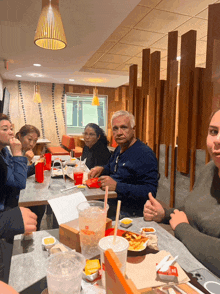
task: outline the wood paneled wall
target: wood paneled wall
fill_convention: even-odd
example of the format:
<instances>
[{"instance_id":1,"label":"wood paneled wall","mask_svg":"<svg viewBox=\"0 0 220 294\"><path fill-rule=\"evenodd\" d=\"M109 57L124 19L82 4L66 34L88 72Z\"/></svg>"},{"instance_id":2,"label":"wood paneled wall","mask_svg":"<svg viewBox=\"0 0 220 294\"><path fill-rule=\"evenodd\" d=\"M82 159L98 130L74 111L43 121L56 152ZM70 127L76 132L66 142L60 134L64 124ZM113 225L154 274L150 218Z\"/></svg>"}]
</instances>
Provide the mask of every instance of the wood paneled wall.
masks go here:
<instances>
[{"instance_id":1,"label":"wood paneled wall","mask_svg":"<svg viewBox=\"0 0 220 294\"><path fill-rule=\"evenodd\" d=\"M136 84L136 69L133 64L130 70L130 81L132 83L129 87L129 105L131 105L132 112L137 115L137 109L139 117L137 123L138 136L151 147L159 160L159 145L165 143L166 148L165 165L165 176L168 177L168 167L171 166L170 177L170 205L172 208L175 204L175 175L177 170L182 173L190 174L190 185L189 189L192 191L195 179L195 159L196 149L206 149L206 139L209 120L212 109L220 108L220 86L219 79L220 57L220 4L209 5L206 68L195 68L196 46L196 31L191 30L181 36L180 86L178 91L178 70L177 51L178 31L168 33L167 79L166 81L160 81L159 75L160 71L160 51L150 54L150 49L147 48L143 50L142 59L142 80L141 99L138 91L134 91ZM171 158L167 157L171 146ZM208 154L205 161L209 160ZM140 107L136 106L138 102Z\"/></svg>"}]
</instances>

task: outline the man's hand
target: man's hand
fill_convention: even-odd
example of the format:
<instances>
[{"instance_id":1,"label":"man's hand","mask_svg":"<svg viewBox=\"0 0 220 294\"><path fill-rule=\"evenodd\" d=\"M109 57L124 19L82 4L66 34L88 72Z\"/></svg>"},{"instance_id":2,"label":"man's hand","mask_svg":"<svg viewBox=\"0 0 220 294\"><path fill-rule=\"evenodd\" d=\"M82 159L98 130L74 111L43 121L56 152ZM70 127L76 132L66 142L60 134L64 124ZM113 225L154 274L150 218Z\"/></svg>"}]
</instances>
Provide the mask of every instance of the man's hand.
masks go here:
<instances>
[{"instance_id":1,"label":"man's hand","mask_svg":"<svg viewBox=\"0 0 220 294\"><path fill-rule=\"evenodd\" d=\"M99 177L104 169L104 168L100 166L95 166L97 167L92 168L88 174L88 179L95 178L95 177Z\"/></svg>"},{"instance_id":2,"label":"man's hand","mask_svg":"<svg viewBox=\"0 0 220 294\"><path fill-rule=\"evenodd\" d=\"M28 161L30 161L31 162L34 156L34 154L32 150L28 150L27 152L26 150L25 157L27 157Z\"/></svg>"},{"instance_id":3,"label":"man's hand","mask_svg":"<svg viewBox=\"0 0 220 294\"><path fill-rule=\"evenodd\" d=\"M20 141L14 137L15 138L11 138L9 142L11 151L13 156L22 156L22 145Z\"/></svg>"},{"instance_id":4,"label":"man's hand","mask_svg":"<svg viewBox=\"0 0 220 294\"><path fill-rule=\"evenodd\" d=\"M24 207L20 207L21 212L24 224L24 227L25 233L29 233L35 231L36 231L37 221L37 215L34 213L29 209Z\"/></svg>"},{"instance_id":5,"label":"man's hand","mask_svg":"<svg viewBox=\"0 0 220 294\"><path fill-rule=\"evenodd\" d=\"M110 187L109 188L109 191L115 191L116 189L117 182L110 177L108 176L101 176L99 179L99 180L101 183L101 189L105 190L106 186Z\"/></svg>"},{"instance_id":6,"label":"man's hand","mask_svg":"<svg viewBox=\"0 0 220 294\"><path fill-rule=\"evenodd\" d=\"M170 214L171 219L170 220L170 225L173 230L175 230L176 226L181 223L186 223L190 224L189 223L188 219L186 215L183 211L179 211L178 209L175 209L173 213Z\"/></svg>"},{"instance_id":7,"label":"man's hand","mask_svg":"<svg viewBox=\"0 0 220 294\"><path fill-rule=\"evenodd\" d=\"M152 221L161 222L165 215L165 212L161 204L153 197L151 193L149 193L148 196L149 196L149 200L145 203L143 212L144 216L144 219L147 221Z\"/></svg>"}]
</instances>

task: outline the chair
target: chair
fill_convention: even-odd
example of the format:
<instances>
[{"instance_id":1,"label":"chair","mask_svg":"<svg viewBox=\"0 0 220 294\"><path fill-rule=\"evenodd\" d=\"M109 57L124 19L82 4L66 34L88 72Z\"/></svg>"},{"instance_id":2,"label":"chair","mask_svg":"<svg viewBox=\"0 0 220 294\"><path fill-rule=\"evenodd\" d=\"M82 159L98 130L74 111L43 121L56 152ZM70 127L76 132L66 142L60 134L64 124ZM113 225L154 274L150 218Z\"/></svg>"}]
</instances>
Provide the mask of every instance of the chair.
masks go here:
<instances>
[{"instance_id":1,"label":"chair","mask_svg":"<svg viewBox=\"0 0 220 294\"><path fill-rule=\"evenodd\" d=\"M105 261L106 289L106 293L109 294L140 294L140 293L135 286L131 280L125 278L119 268L120 268L121 264L119 260L115 254L112 249L108 249L107 251L106 249L104 256Z\"/></svg>"},{"instance_id":2,"label":"chair","mask_svg":"<svg viewBox=\"0 0 220 294\"><path fill-rule=\"evenodd\" d=\"M61 146L53 147L49 147L47 148L49 152L53 155L69 155L72 150L73 152L73 156L76 157L80 157L82 154L83 149L80 147L76 147L75 144L75 140L74 138L67 135L63 135L62 138L62 144L61 142L62 148Z\"/></svg>"}]
</instances>

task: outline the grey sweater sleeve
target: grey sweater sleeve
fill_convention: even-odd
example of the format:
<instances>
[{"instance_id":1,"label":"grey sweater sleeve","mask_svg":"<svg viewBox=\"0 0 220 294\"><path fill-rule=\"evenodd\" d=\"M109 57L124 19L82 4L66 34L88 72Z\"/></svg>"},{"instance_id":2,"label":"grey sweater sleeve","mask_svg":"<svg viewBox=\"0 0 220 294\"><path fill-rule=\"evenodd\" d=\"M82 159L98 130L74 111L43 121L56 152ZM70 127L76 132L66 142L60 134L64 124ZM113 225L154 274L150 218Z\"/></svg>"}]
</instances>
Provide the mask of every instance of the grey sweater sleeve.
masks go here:
<instances>
[{"instance_id":1,"label":"grey sweater sleeve","mask_svg":"<svg viewBox=\"0 0 220 294\"><path fill-rule=\"evenodd\" d=\"M176 228L174 232L175 233L175 237L179 239L187 248L200 262L217 276L220 277L220 239L215 237L210 236L202 233L195 229L190 225L186 223L180 223Z\"/></svg>"}]
</instances>

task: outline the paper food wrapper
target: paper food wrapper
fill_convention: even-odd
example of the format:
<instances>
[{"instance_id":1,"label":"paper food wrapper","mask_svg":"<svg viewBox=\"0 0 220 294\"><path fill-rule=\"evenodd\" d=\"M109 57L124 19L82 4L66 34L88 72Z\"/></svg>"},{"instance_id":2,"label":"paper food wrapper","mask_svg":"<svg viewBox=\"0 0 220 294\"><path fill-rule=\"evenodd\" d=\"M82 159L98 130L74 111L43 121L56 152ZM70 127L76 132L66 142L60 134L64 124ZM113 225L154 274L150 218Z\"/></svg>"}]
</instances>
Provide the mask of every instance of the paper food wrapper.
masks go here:
<instances>
[{"instance_id":1,"label":"paper food wrapper","mask_svg":"<svg viewBox=\"0 0 220 294\"><path fill-rule=\"evenodd\" d=\"M171 282L165 282L161 280L157 277L156 268L156 264L158 263L166 256L170 253L163 250L155 254L148 254L144 256L130 257L127 258L126 270L126 274L127 278L132 280L138 290L139 290L151 287L157 287L169 284L170 285L175 283ZM174 264L177 268L178 272L178 279L177 277L178 282L174 284L186 283L190 280L186 274L178 264L176 261Z\"/></svg>"}]
</instances>

